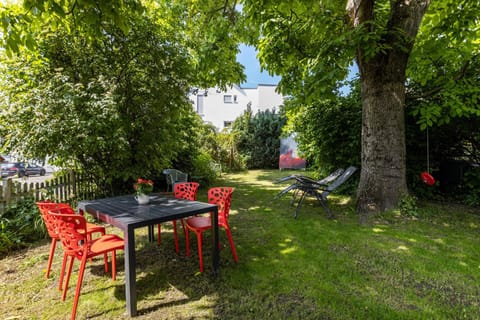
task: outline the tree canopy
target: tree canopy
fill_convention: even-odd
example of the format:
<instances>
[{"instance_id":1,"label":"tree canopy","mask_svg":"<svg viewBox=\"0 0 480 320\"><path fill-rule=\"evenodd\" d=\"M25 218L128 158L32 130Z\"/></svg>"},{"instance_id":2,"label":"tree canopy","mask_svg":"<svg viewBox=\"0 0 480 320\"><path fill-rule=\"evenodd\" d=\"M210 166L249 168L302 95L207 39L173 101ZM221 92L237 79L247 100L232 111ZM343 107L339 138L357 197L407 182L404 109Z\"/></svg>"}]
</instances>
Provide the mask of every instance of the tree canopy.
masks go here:
<instances>
[{"instance_id":1,"label":"tree canopy","mask_svg":"<svg viewBox=\"0 0 480 320\"><path fill-rule=\"evenodd\" d=\"M218 15L216 6L202 12L197 2L152 2L122 1L109 3L88 1L24 1L23 6L11 5L1 12L5 51L1 62L0 89L3 93L0 97L1 136L4 150L29 159L42 159L49 156L64 167L76 167L95 175L96 180L117 189L124 182L140 176L158 175L164 167L173 165L190 167L199 151L197 132L202 120L194 113L187 95L193 86L227 85L240 82L243 78L242 66L235 62L237 40L227 25L234 17L230 11L233 7L225 5L223 14Z\"/></svg>"}]
</instances>

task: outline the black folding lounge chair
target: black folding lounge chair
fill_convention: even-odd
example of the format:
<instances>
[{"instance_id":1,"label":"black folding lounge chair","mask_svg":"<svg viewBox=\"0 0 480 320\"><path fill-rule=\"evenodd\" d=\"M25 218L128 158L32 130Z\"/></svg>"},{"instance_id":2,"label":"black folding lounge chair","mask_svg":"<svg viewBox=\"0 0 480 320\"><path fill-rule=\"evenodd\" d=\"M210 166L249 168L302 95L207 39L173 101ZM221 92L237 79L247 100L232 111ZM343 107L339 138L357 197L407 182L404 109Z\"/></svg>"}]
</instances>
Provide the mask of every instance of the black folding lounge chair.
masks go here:
<instances>
[{"instance_id":1,"label":"black folding lounge chair","mask_svg":"<svg viewBox=\"0 0 480 320\"><path fill-rule=\"evenodd\" d=\"M292 175L281 178L273 182L275 184L283 182L290 180L295 180L295 182L280 192L274 198L277 199L289 192L289 191L294 190L292 198L292 204L295 199L300 187L306 183L314 183L325 187L327 186L344 172L345 169L339 168L326 177L319 180L315 180L307 176L301 175Z\"/></svg>"},{"instance_id":2,"label":"black folding lounge chair","mask_svg":"<svg viewBox=\"0 0 480 320\"><path fill-rule=\"evenodd\" d=\"M315 197L325 209L329 218L333 218L331 210L328 206L327 201L328 195L344 183L356 172L357 168L353 166L351 166L344 171L332 181L328 185L324 184L320 184L319 182L307 177L302 177L298 176L295 178L296 182L294 183L295 187L289 186L278 195L276 196L280 196L291 190L294 190L294 197L291 203L292 207L297 194L297 193L301 192L302 194L298 203L295 210L295 220L298 215L298 211L300 210L304 200L307 195Z\"/></svg>"}]
</instances>

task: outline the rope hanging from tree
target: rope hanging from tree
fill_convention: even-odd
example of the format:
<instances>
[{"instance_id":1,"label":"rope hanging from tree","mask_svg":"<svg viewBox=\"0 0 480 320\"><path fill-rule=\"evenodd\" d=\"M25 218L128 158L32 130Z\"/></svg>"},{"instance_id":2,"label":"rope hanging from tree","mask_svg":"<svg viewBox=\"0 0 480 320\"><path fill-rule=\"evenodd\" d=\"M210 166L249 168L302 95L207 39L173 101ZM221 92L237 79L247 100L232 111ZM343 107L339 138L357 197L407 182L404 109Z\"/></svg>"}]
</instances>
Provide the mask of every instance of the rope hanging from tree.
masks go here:
<instances>
[{"instance_id":1,"label":"rope hanging from tree","mask_svg":"<svg viewBox=\"0 0 480 320\"><path fill-rule=\"evenodd\" d=\"M420 174L420 178L423 182L429 186L433 186L435 184L435 180L433 176L430 174L429 159L429 134L428 125L426 131L427 142L426 150L427 148L427 171L425 171Z\"/></svg>"}]
</instances>

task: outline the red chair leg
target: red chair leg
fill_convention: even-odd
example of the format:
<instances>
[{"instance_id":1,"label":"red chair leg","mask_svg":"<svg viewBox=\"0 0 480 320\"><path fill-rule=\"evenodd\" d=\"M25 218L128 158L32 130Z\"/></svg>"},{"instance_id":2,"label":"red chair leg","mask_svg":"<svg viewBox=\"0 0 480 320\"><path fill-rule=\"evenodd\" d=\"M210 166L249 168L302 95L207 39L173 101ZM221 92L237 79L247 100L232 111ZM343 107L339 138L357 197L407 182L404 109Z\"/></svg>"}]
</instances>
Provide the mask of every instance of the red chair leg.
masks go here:
<instances>
[{"instance_id":1,"label":"red chair leg","mask_svg":"<svg viewBox=\"0 0 480 320\"><path fill-rule=\"evenodd\" d=\"M235 263L239 262L238 261L238 258L235 247L232 236L230 229L225 229L229 240L231 249Z\"/></svg>"},{"instance_id":2,"label":"red chair leg","mask_svg":"<svg viewBox=\"0 0 480 320\"><path fill-rule=\"evenodd\" d=\"M180 220L183 232L183 233L186 239L186 234L189 232L186 226L185 225L184 219L182 219Z\"/></svg>"},{"instance_id":3,"label":"red chair leg","mask_svg":"<svg viewBox=\"0 0 480 320\"><path fill-rule=\"evenodd\" d=\"M63 287L62 301L64 301L66 297L67 292L70 278L73 265L74 257L70 257L69 266L68 265L67 275L64 288Z\"/></svg>"},{"instance_id":4,"label":"red chair leg","mask_svg":"<svg viewBox=\"0 0 480 320\"><path fill-rule=\"evenodd\" d=\"M202 233L197 233L197 240L198 252L200 268L200 272L204 273L202 272L204 271L203 264L203 255L202 251L203 237Z\"/></svg>"},{"instance_id":5,"label":"red chair leg","mask_svg":"<svg viewBox=\"0 0 480 320\"><path fill-rule=\"evenodd\" d=\"M81 289L84 273L86 262L86 258L81 259L81 263L78 277L75 295L72 311L71 318L71 320L75 320L79 297L80 295Z\"/></svg>"},{"instance_id":6,"label":"red chair leg","mask_svg":"<svg viewBox=\"0 0 480 320\"><path fill-rule=\"evenodd\" d=\"M184 219L182 219L180 220L182 227L182 229L185 235L186 229Z\"/></svg>"},{"instance_id":7,"label":"red chair leg","mask_svg":"<svg viewBox=\"0 0 480 320\"><path fill-rule=\"evenodd\" d=\"M114 251L116 250L112 251L112 280L116 280L116 251Z\"/></svg>"},{"instance_id":8,"label":"red chair leg","mask_svg":"<svg viewBox=\"0 0 480 320\"><path fill-rule=\"evenodd\" d=\"M174 239L175 246L175 250L178 255L179 252L179 245L178 240L177 227L176 220L173 220L172 223L173 223Z\"/></svg>"},{"instance_id":9,"label":"red chair leg","mask_svg":"<svg viewBox=\"0 0 480 320\"><path fill-rule=\"evenodd\" d=\"M106 252L104 255L105 273L106 272L108 272L108 256Z\"/></svg>"},{"instance_id":10,"label":"red chair leg","mask_svg":"<svg viewBox=\"0 0 480 320\"><path fill-rule=\"evenodd\" d=\"M87 241L91 242L92 240L92 235L91 233L87 233L86 238L87 236ZM91 262L93 262L93 258L91 256L90 261Z\"/></svg>"},{"instance_id":11,"label":"red chair leg","mask_svg":"<svg viewBox=\"0 0 480 320\"><path fill-rule=\"evenodd\" d=\"M55 251L56 247L57 239L52 238L51 241L50 251L48 260L46 274L46 278L49 278L51 267Z\"/></svg>"},{"instance_id":12,"label":"red chair leg","mask_svg":"<svg viewBox=\"0 0 480 320\"><path fill-rule=\"evenodd\" d=\"M107 253L104 253L104 267L106 274L108 271L108 257Z\"/></svg>"},{"instance_id":13,"label":"red chair leg","mask_svg":"<svg viewBox=\"0 0 480 320\"><path fill-rule=\"evenodd\" d=\"M186 247L186 256L190 256L190 245L189 232L190 232L188 228L187 227L185 231Z\"/></svg>"},{"instance_id":14,"label":"red chair leg","mask_svg":"<svg viewBox=\"0 0 480 320\"><path fill-rule=\"evenodd\" d=\"M158 224L157 227L158 231L157 244L160 245L161 241L161 224Z\"/></svg>"},{"instance_id":15,"label":"red chair leg","mask_svg":"<svg viewBox=\"0 0 480 320\"><path fill-rule=\"evenodd\" d=\"M62 262L61 272L60 275L59 286L59 290L62 291L62 287L64 278L66 265L67 261L67 256L68 255L64 254Z\"/></svg>"}]
</instances>

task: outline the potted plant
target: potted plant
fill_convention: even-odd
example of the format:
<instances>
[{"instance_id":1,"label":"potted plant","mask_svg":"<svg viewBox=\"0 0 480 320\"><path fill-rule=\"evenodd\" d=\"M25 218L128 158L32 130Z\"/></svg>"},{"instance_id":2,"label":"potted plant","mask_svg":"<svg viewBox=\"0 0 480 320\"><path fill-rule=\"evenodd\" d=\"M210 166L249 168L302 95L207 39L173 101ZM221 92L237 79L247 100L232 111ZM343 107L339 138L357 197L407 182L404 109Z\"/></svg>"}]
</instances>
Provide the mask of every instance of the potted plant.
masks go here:
<instances>
[{"instance_id":1,"label":"potted plant","mask_svg":"<svg viewBox=\"0 0 480 320\"><path fill-rule=\"evenodd\" d=\"M142 179L144 178L138 178L137 182L134 185L135 194L135 198L139 204L148 204L149 202L149 195L153 190L153 186L154 184L152 180Z\"/></svg>"}]
</instances>

